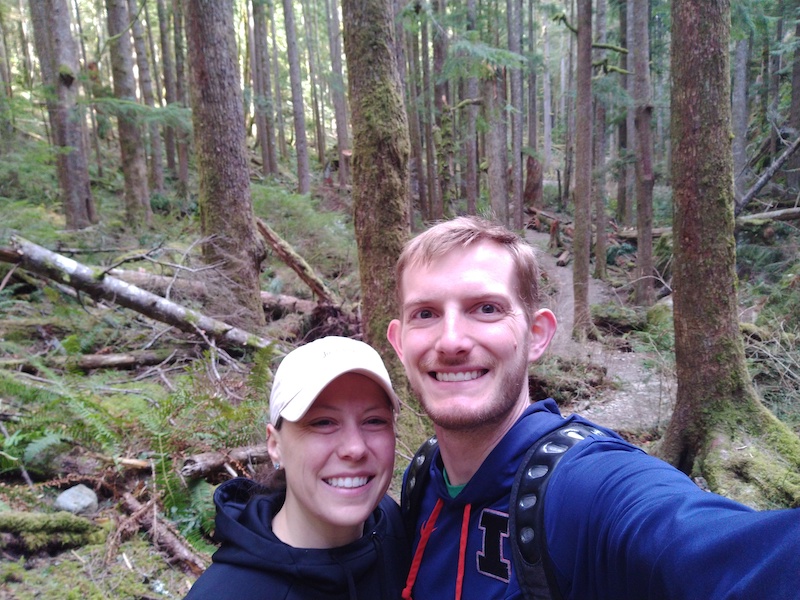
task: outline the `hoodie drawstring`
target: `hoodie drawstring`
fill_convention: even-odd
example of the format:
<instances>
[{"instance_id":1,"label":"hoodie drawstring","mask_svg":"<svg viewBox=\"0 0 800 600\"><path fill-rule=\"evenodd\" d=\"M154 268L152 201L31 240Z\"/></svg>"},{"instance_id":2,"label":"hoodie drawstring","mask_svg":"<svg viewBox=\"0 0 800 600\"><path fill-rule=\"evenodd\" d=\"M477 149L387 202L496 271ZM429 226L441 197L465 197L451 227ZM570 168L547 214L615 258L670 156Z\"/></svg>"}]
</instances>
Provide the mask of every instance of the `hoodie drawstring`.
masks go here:
<instances>
[{"instance_id":1,"label":"hoodie drawstring","mask_svg":"<svg viewBox=\"0 0 800 600\"><path fill-rule=\"evenodd\" d=\"M380 599L391 600L386 586L389 579L387 571L387 566L383 554L383 545L380 536L373 530L371 538L376 550L381 573L380 578Z\"/></svg>"},{"instance_id":2,"label":"hoodie drawstring","mask_svg":"<svg viewBox=\"0 0 800 600\"><path fill-rule=\"evenodd\" d=\"M420 568L423 555L428 541L435 528L435 523L443 506L443 500L439 498L427 521L423 525L420 532L420 539L415 552L407 579L406 584L401 596L403 600L412 600L411 593Z\"/></svg>"},{"instance_id":3,"label":"hoodie drawstring","mask_svg":"<svg viewBox=\"0 0 800 600\"><path fill-rule=\"evenodd\" d=\"M338 556L334 552L333 557L334 559L339 565L345 573L347 579L348 587L348 593L350 600L358 600L357 592L353 575L349 568L340 560Z\"/></svg>"},{"instance_id":4,"label":"hoodie drawstring","mask_svg":"<svg viewBox=\"0 0 800 600\"><path fill-rule=\"evenodd\" d=\"M458 566L455 593L455 600L460 600L462 596L463 581L465 572L465 562L467 546L468 532L469 522L471 510L471 505L467 504L464 509L462 519L462 523L460 535L459 554Z\"/></svg>"},{"instance_id":5,"label":"hoodie drawstring","mask_svg":"<svg viewBox=\"0 0 800 600\"><path fill-rule=\"evenodd\" d=\"M435 528L435 524L443 506L443 500L439 498L427 521L423 525L420 532L420 539L415 552L405 587L401 596L403 600L412 600L411 593L420 569L421 564L426 545ZM471 509L471 505L467 504L464 509L460 534L459 553L455 591L455 600L460 600L462 596L468 536L468 532Z\"/></svg>"}]
</instances>

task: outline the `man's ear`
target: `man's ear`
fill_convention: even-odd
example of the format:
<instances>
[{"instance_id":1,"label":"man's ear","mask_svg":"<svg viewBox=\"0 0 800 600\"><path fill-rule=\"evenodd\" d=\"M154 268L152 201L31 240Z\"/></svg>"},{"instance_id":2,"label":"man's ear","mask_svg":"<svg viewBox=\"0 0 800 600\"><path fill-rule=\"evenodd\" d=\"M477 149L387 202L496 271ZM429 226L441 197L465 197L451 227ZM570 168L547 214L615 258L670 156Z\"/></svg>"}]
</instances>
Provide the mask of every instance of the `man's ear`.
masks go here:
<instances>
[{"instance_id":1,"label":"man's ear","mask_svg":"<svg viewBox=\"0 0 800 600\"><path fill-rule=\"evenodd\" d=\"M531 337L528 360L532 362L541 357L551 341L557 329L557 321L555 315L548 309L539 309L533 316L531 323Z\"/></svg>"},{"instance_id":2,"label":"man's ear","mask_svg":"<svg viewBox=\"0 0 800 600\"><path fill-rule=\"evenodd\" d=\"M387 330L387 338L401 361L402 362L403 358L401 336L401 323L398 319L394 319L389 324Z\"/></svg>"},{"instance_id":3,"label":"man's ear","mask_svg":"<svg viewBox=\"0 0 800 600\"><path fill-rule=\"evenodd\" d=\"M282 464L281 455L280 444L278 439L279 435L277 429L271 424L267 424L267 446L268 452L273 463Z\"/></svg>"}]
</instances>

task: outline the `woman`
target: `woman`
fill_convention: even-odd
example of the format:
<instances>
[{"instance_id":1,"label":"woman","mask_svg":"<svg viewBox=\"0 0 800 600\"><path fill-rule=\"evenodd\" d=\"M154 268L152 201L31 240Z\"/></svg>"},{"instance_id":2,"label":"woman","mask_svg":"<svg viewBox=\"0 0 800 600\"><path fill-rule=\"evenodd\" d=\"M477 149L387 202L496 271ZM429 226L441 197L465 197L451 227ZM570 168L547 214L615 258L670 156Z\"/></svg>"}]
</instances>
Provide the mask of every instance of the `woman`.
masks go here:
<instances>
[{"instance_id":1,"label":"woman","mask_svg":"<svg viewBox=\"0 0 800 600\"><path fill-rule=\"evenodd\" d=\"M238 478L220 485L214 496L217 511L215 538L222 543L209 568L193 586L186 599L306 599L310 598L399 599L410 553L398 506L386 493L393 474L395 439L394 423L400 406L383 362L375 350L362 342L340 337L326 337L297 348L285 357L275 375L270 398L270 422L267 428L269 454L278 473L286 476L283 490L270 493L249 479Z\"/></svg>"}]
</instances>

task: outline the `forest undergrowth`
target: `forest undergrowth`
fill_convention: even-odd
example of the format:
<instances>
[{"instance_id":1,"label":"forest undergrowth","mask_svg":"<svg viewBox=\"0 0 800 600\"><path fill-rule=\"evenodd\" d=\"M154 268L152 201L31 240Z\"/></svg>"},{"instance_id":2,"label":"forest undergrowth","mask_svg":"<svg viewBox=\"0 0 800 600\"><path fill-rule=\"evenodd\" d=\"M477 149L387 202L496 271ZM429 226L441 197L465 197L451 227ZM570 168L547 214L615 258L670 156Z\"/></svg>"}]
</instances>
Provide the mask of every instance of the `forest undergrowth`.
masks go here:
<instances>
[{"instance_id":1,"label":"forest undergrowth","mask_svg":"<svg viewBox=\"0 0 800 600\"><path fill-rule=\"evenodd\" d=\"M202 561L212 554L213 507L211 500L214 485L236 474L259 477L265 467L251 454L237 460L229 451L263 444L267 417L266 404L273 369L284 349L326 333L359 334L357 321L339 316L356 314L359 301L357 259L348 195L323 187L311 198L287 193L280 182L252 182L254 212L291 244L341 300L340 314L296 313L275 308L262 335L275 343L260 350L224 347L107 302L99 302L7 262L0 262L0 552L0 598L181 598L195 576L144 523L169 531ZM5 155L0 167L0 250L6 251L14 234L84 264L143 280L181 305L203 310L203 293L187 283L205 283L198 247L198 225L193 202L166 195L156 199L154 227L136 233L126 228L118 202L123 180L111 170L92 189L103 207L104 223L80 232L65 230L57 199L58 185L46 155L30 144ZM765 403L800 434L800 231L788 223L757 223L738 233L741 320L751 372ZM661 357L653 368L671 369L671 317L662 310L644 314L624 304L594 310L613 348ZM591 395L595 386L613 385L589 365L579 362L536 368L536 387L566 405ZM57 532L32 515L53 515L56 495L80 482L96 491L100 502L86 531ZM262 274L263 291L311 301L311 291L276 255L269 256ZM612 281L623 300L630 285L635 249L617 246L607 255ZM185 476L186 459L214 452L224 454L219 465L201 476ZM396 476L401 474L407 457L424 431L400 431ZM660 278L668 285L671 250L667 237L656 246ZM97 367L120 356L129 356L126 369ZM631 432L645 440L653 432ZM668 207L660 206L656 214L670 214Z\"/></svg>"}]
</instances>

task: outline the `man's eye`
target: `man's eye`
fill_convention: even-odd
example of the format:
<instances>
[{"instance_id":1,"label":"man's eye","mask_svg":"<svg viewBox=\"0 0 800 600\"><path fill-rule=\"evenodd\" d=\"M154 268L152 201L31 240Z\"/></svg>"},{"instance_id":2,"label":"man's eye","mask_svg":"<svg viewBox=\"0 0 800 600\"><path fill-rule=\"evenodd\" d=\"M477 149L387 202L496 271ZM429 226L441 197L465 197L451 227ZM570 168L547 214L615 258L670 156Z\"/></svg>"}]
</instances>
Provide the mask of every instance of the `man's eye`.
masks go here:
<instances>
[{"instance_id":1,"label":"man's eye","mask_svg":"<svg viewBox=\"0 0 800 600\"><path fill-rule=\"evenodd\" d=\"M427 319L432 318L433 314L431 310L425 309L421 309L423 310L418 311L417 316L418 318L423 319Z\"/></svg>"},{"instance_id":2,"label":"man's eye","mask_svg":"<svg viewBox=\"0 0 800 600\"><path fill-rule=\"evenodd\" d=\"M491 304L482 304L479 310L483 314L493 314L497 312L497 308L495 305Z\"/></svg>"}]
</instances>

